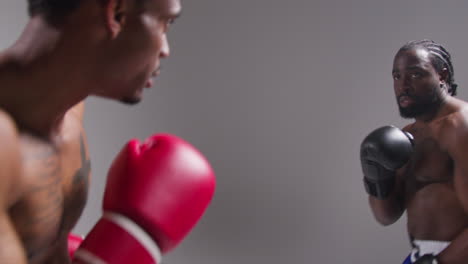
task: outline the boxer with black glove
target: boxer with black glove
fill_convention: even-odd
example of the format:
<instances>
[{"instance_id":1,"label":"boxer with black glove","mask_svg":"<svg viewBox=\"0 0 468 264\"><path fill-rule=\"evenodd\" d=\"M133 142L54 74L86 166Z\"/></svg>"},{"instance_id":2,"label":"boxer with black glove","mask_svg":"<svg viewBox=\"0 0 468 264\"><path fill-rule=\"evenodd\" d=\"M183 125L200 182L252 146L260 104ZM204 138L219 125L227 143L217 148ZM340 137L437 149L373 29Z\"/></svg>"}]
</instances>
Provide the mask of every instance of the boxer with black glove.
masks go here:
<instances>
[{"instance_id":1,"label":"boxer with black glove","mask_svg":"<svg viewBox=\"0 0 468 264\"><path fill-rule=\"evenodd\" d=\"M395 174L396 170L402 167L410 158L413 148L411 134L403 131L393 126L384 126L370 133L363 141L361 145L360 153L362 169L364 174L364 182L367 192L371 195L379 199L386 199L393 190L395 183Z\"/></svg>"},{"instance_id":2,"label":"boxer with black glove","mask_svg":"<svg viewBox=\"0 0 468 264\"><path fill-rule=\"evenodd\" d=\"M450 53L441 44L426 39L408 42L399 49L394 58L392 68L393 89L400 116L411 121L401 130L390 127L379 129L371 134L362 144L361 155L365 181L369 195L369 201L372 212L378 222L383 225L393 224L406 212L406 225L412 248L404 264L424 263L437 261L442 264L468 264L468 102L455 98L457 85L454 81L454 71ZM407 132L413 136L409 138Z\"/></svg>"}]
</instances>

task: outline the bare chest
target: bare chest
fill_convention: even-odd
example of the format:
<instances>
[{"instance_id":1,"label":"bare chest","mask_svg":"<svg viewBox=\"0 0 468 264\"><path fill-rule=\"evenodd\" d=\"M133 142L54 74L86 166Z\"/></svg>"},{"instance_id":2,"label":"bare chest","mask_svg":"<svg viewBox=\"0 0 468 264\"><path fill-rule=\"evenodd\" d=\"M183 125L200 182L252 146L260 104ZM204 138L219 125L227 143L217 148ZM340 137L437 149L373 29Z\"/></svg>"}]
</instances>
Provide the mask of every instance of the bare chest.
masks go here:
<instances>
[{"instance_id":1,"label":"bare chest","mask_svg":"<svg viewBox=\"0 0 468 264\"><path fill-rule=\"evenodd\" d=\"M408 191L413 192L423 187L428 184L435 183L450 183L453 181L454 171L453 161L444 146L443 140L438 135L438 131L433 128L425 128L411 131L414 137L414 152L408 164L407 164L404 176Z\"/></svg>"},{"instance_id":2,"label":"bare chest","mask_svg":"<svg viewBox=\"0 0 468 264\"><path fill-rule=\"evenodd\" d=\"M57 241L63 240L76 223L86 203L90 170L90 163L87 157L84 139L80 137L56 146L28 136L22 138L23 170L21 185L23 195L21 200L11 208L10 214L19 235L27 251L29 259L33 259L54 250Z\"/></svg>"},{"instance_id":3,"label":"bare chest","mask_svg":"<svg viewBox=\"0 0 468 264\"><path fill-rule=\"evenodd\" d=\"M405 169L404 180L406 205L408 220L408 231L412 236L421 239L451 241L466 227L468 219L454 188L455 174L455 166L454 161L450 155L447 146L451 143L446 130L443 132L436 126L410 131L414 137L414 151L410 160Z\"/></svg>"}]
</instances>

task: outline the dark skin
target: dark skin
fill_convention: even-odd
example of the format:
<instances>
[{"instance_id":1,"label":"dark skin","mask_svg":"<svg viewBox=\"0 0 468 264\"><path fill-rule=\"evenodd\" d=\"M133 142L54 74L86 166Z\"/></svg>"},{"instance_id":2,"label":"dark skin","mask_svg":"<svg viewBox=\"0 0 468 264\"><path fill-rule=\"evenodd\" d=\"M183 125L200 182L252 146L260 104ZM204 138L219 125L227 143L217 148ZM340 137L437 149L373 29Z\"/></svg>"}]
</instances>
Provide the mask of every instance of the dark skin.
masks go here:
<instances>
[{"instance_id":1,"label":"dark skin","mask_svg":"<svg viewBox=\"0 0 468 264\"><path fill-rule=\"evenodd\" d=\"M105 0L101 1L84 0L79 8L55 26L51 26L41 14L32 17L21 36L15 44L0 54L0 134L2 149L0 156L0 263L29 264L70 264L67 247L67 237L79 219L86 203L90 177L90 161L85 132L83 128L84 99L93 95L132 104L141 100L143 88L152 86L151 79L159 74L160 60L169 56L169 47L166 34L170 23L181 13L180 0Z\"/></svg>"},{"instance_id":2,"label":"dark skin","mask_svg":"<svg viewBox=\"0 0 468 264\"><path fill-rule=\"evenodd\" d=\"M56 141L52 143L25 132L20 131L19 138L21 157L22 172L14 186L24 193L8 210L15 229L22 242L29 263L67 263L68 256L67 247L67 236L78 220L86 203L90 170L90 164L86 141L79 116L75 111L71 110L64 119L63 129L60 134L60 138L56 137Z\"/></svg>"},{"instance_id":3,"label":"dark skin","mask_svg":"<svg viewBox=\"0 0 468 264\"><path fill-rule=\"evenodd\" d=\"M406 126L403 130L410 132L414 137L414 152L410 160L404 167L397 171L397 184L395 190L387 200L379 200L373 197L368 198L376 220L384 225L394 224L406 210L408 220L407 225L409 235L414 239L427 240L451 241L450 245L437 256L440 263L447 264L457 264L468 263L468 103L448 95L447 74L446 68L439 72L434 68L430 60L432 55L422 47L417 47L398 53L395 58L393 67L394 87L400 108L410 108L421 101L431 102L434 96L440 99L440 104L434 102L434 107L427 107L427 111L414 117L414 122Z\"/></svg>"}]
</instances>

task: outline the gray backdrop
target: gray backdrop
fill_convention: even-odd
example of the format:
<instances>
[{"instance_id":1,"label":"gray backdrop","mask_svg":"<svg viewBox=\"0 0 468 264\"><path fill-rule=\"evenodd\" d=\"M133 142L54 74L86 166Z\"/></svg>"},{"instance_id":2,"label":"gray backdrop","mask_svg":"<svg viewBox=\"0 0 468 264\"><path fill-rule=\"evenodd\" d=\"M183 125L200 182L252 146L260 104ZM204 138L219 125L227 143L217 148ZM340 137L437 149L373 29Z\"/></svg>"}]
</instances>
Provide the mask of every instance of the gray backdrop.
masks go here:
<instances>
[{"instance_id":1,"label":"gray backdrop","mask_svg":"<svg viewBox=\"0 0 468 264\"><path fill-rule=\"evenodd\" d=\"M407 122L398 116L392 86L391 69L393 57L398 48L408 40L430 38L445 44L454 57L455 77L460 86L459 98L467 99L468 45L466 15L468 4L465 0L391 0L312 0L196 0L184 2L183 16L176 22L169 36L173 54L163 65L163 73L152 90L146 92L144 102L132 108L97 98L89 98L85 121L93 163L93 178L89 201L84 214L75 231L86 234L100 215L100 204L106 172L115 154L130 137L144 138L155 132L171 132L188 140L206 154L216 170L218 183L215 199L203 219L179 248L165 258L166 264L311 263L400 263L409 251L404 218L391 227L381 227L373 220L362 184L358 153L360 141L372 129L385 124L403 125ZM0 0L0 49L10 45L26 22L26 0Z\"/></svg>"}]
</instances>

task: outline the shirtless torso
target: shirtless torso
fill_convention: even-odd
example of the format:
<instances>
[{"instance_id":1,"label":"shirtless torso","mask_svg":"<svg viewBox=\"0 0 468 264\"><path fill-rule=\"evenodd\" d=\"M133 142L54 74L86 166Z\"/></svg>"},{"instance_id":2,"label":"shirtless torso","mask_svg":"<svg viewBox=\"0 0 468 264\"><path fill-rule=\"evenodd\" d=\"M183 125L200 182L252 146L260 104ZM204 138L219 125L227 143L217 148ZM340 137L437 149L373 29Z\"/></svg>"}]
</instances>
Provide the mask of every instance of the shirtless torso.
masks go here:
<instances>
[{"instance_id":1,"label":"shirtless torso","mask_svg":"<svg viewBox=\"0 0 468 264\"><path fill-rule=\"evenodd\" d=\"M408 218L408 231L411 237L426 240L451 241L468 226L468 215L464 208L454 184L468 176L456 172L452 154L456 148L463 147L457 141L456 130L466 130L466 125L468 118L468 112L465 105L465 110L460 110L426 124L415 123L404 128L414 136L414 153L408 164L399 173L403 183L405 205Z\"/></svg>"},{"instance_id":2,"label":"shirtless torso","mask_svg":"<svg viewBox=\"0 0 468 264\"><path fill-rule=\"evenodd\" d=\"M78 220L86 202L90 172L90 164L85 135L82 125L82 104L67 113L64 119L63 125L53 140L45 140L25 131L19 131L20 156L20 176L15 181L15 190L18 194L16 199L8 209L9 215L17 233L25 249L29 263L68 263L67 236Z\"/></svg>"}]
</instances>

